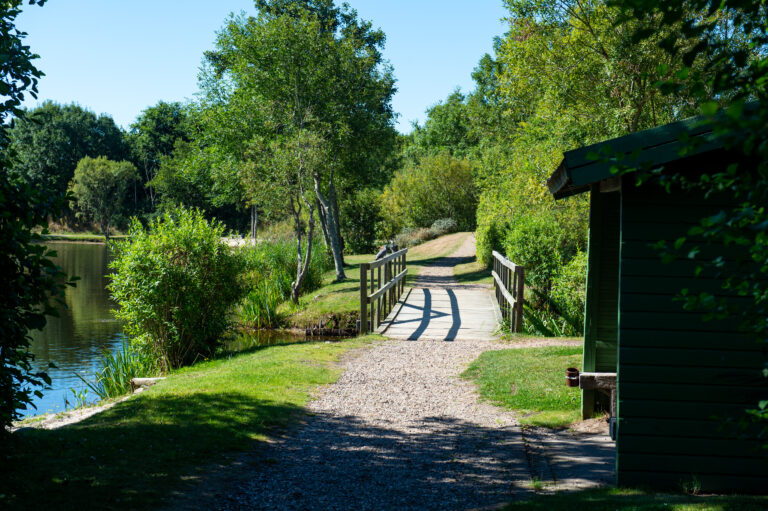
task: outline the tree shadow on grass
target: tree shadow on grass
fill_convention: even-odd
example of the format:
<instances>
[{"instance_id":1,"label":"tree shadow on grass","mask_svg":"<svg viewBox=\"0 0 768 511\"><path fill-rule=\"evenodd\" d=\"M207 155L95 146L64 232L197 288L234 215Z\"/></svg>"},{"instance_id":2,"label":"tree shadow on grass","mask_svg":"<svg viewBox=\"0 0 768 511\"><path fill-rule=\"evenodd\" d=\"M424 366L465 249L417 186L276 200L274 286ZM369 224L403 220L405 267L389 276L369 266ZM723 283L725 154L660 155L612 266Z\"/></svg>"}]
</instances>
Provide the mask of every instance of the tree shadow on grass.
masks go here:
<instances>
[{"instance_id":1,"label":"tree shadow on grass","mask_svg":"<svg viewBox=\"0 0 768 511\"><path fill-rule=\"evenodd\" d=\"M184 485L184 480L200 475L200 468L218 458L220 453L252 448L254 436L267 433L285 426L301 412L302 408L273 402L257 400L235 393L178 397L154 396L150 399L132 399L80 423L55 430L28 430L13 435L10 453L3 460L0 472L0 509L145 509L154 506L173 489Z\"/></svg>"}]
</instances>

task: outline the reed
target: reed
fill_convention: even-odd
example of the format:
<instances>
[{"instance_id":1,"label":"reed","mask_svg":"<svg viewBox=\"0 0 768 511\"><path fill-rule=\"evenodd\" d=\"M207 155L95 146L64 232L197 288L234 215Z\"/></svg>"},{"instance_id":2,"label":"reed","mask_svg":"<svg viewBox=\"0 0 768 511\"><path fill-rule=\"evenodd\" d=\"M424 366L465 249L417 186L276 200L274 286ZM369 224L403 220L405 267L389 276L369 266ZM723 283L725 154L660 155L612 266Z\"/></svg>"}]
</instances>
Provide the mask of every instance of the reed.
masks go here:
<instances>
[{"instance_id":1,"label":"reed","mask_svg":"<svg viewBox=\"0 0 768 511\"><path fill-rule=\"evenodd\" d=\"M131 378L152 376L157 373L157 367L151 357L143 355L132 348L129 340L123 334L121 350L117 351L103 350L101 360L102 369L94 375L93 381L89 381L78 374L77 376L101 399L116 397L130 392L130 382Z\"/></svg>"},{"instance_id":2,"label":"reed","mask_svg":"<svg viewBox=\"0 0 768 511\"><path fill-rule=\"evenodd\" d=\"M278 313L278 306L289 299L291 283L295 277L297 262L295 241L278 240L260 242L254 246L245 246L240 249L247 268L245 279L249 290L240 307L239 319L242 324L257 328L274 328L282 325L283 319ZM302 285L302 292L308 292L321 287L324 273L332 268L332 262L315 239L315 244L309 270Z\"/></svg>"}]
</instances>

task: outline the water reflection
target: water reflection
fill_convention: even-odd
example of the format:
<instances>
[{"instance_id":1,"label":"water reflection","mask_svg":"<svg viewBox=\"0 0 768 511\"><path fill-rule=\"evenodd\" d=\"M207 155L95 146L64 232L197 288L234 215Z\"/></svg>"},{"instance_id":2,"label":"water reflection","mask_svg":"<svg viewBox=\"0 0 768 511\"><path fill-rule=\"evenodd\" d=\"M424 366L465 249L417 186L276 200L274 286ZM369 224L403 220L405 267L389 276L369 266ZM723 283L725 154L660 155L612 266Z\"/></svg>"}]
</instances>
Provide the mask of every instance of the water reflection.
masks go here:
<instances>
[{"instance_id":1,"label":"water reflection","mask_svg":"<svg viewBox=\"0 0 768 511\"><path fill-rule=\"evenodd\" d=\"M73 398L70 388L81 390L85 385L74 374L78 373L88 378L100 368L99 362L102 349L114 349L120 346L122 337L121 325L112 317L110 311L114 306L106 289L109 254L106 245L91 243L63 243L51 242L47 245L57 252L56 261L68 275L75 275L80 277L76 287L67 289L65 296L66 310L62 310L59 318L49 317L44 330L32 332L31 352L36 356L34 368L47 371L52 380L51 388L43 390L43 398L34 398L35 408L24 411L25 416L52 411L60 411L64 409L66 398L72 404ZM47 370L48 362L54 363L58 368ZM88 402L96 400L97 396L91 395Z\"/></svg>"},{"instance_id":2,"label":"water reflection","mask_svg":"<svg viewBox=\"0 0 768 511\"><path fill-rule=\"evenodd\" d=\"M226 340L223 347L224 351L231 352L242 351L258 347L269 346L281 344L291 344L312 341L323 341L328 339L320 338L308 338L303 334L296 333L284 330L250 330L241 332L232 338ZM332 340L339 340L338 338Z\"/></svg>"}]
</instances>

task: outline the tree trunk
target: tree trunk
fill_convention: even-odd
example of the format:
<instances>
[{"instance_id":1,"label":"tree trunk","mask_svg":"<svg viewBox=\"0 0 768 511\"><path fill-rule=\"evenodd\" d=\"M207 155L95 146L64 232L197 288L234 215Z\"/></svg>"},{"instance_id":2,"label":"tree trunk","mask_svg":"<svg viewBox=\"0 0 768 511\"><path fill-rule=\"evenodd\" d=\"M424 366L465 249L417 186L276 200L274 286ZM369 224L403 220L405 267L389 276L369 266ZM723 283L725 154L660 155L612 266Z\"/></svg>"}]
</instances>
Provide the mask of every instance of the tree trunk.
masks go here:
<instances>
[{"instance_id":1,"label":"tree trunk","mask_svg":"<svg viewBox=\"0 0 768 511\"><path fill-rule=\"evenodd\" d=\"M322 193L319 177L317 174L313 176L316 197L326 218L327 222L328 232L332 255L333 256L336 275L336 281L341 281L346 279L343 266L343 260L337 219L334 214L333 208L328 199Z\"/></svg>"},{"instance_id":2,"label":"tree trunk","mask_svg":"<svg viewBox=\"0 0 768 511\"><path fill-rule=\"evenodd\" d=\"M297 304L300 296L300 288L310 266L312 249L314 224L314 206L308 203L309 215L308 230L306 246L306 251L302 262L302 254L301 243L302 235L300 225L300 215L296 215L297 229L297 276L295 281L291 283L291 300Z\"/></svg>"},{"instance_id":3,"label":"tree trunk","mask_svg":"<svg viewBox=\"0 0 768 511\"><path fill-rule=\"evenodd\" d=\"M337 232L336 234L338 237L341 249L341 256L342 260L341 263L343 268L344 263L343 256L345 249L345 242L343 237L340 231L340 215L335 184L332 180L329 189L329 199L334 215Z\"/></svg>"},{"instance_id":4,"label":"tree trunk","mask_svg":"<svg viewBox=\"0 0 768 511\"><path fill-rule=\"evenodd\" d=\"M255 204L251 206L251 220L250 235L251 239L255 241L257 237L258 216L257 207Z\"/></svg>"},{"instance_id":5,"label":"tree trunk","mask_svg":"<svg viewBox=\"0 0 768 511\"><path fill-rule=\"evenodd\" d=\"M326 252L330 254L330 240L328 232L327 221L320 201L316 199L316 203L318 212L318 216L323 234Z\"/></svg>"}]
</instances>

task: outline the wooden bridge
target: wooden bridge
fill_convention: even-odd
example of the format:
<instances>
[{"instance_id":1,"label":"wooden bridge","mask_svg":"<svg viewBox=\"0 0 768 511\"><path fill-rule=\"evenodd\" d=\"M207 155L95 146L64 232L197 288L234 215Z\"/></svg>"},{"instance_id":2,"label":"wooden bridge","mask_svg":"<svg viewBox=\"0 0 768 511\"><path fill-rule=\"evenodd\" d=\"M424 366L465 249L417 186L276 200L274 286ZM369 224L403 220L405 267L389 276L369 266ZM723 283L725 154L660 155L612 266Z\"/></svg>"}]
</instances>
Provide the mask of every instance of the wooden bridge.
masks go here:
<instances>
[{"instance_id":1,"label":"wooden bridge","mask_svg":"<svg viewBox=\"0 0 768 511\"><path fill-rule=\"evenodd\" d=\"M453 266L468 262L474 254L474 238L469 236L466 243L450 256L422 269L412 288L405 288L406 248L379 261L365 264L361 267L361 325L365 323L367 329L379 332L388 337L411 340L428 339L438 339L447 341L466 340L489 340L497 338L497 331L503 318L509 319L514 331L519 329L519 320L522 310L522 269L494 252L494 259L500 258L494 265L494 286L482 284L461 284L453 276Z\"/></svg>"}]
</instances>

